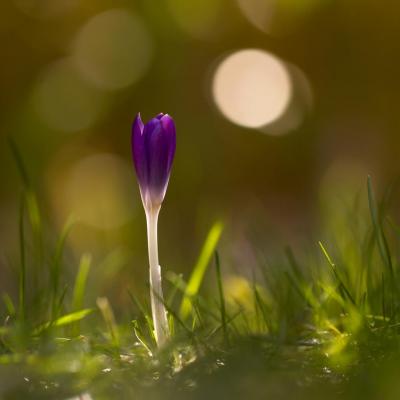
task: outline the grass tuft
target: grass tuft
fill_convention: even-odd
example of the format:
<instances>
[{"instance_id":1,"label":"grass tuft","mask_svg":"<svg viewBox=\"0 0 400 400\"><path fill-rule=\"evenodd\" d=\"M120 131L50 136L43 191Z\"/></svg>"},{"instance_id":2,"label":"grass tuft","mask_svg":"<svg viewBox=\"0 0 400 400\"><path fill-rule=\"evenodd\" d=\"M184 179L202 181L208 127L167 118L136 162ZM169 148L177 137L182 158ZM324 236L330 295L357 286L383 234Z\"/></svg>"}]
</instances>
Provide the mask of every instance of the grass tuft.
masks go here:
<instances>
[{"instance_id":1,"label":"grass tuft","mask_svg":"<svg viewBox=\"0 0 400 400\"><path fill-rule=\"evenodd\" d=\"M376 201L370 176L364 198L370 210L336 209L326 227L322 229L310 252L293 251L288 247L282 260L272 248L268 265L259 264L262 277L241 275L227 262L226 249L216 251L223 229L222 222L213 223L187 283L181 276L169 271L166 275L168 289L166 307L171 328L170 342L159 352L155 345L152 322L148 305L140 302L135 293L128 291L133 308L128 317L105 297L97 297L97 309L86 294L93 287L87 283L93 271L91 257L87 253L81 256L76 274L71 279L67 272L68 264L64 256L72 220L67 221L55 244L45 242L45 223L21 156L14 142L11 147L23 184L18 225L19 251L15 290L2 293L0 336L0 384L0 399L132 398L167 399L280 398L315 399L352 398L374 399L399 397L398 366L400 362L400 319L399 262L395 255L400 253L399 230L394 217L389 215L389 193L380 201ZM203 290L205 274L215 255L215 282L207 292ZM119 270L126 260L116 252L108 263L114 271Z\"/></svg>"}]
</instances>

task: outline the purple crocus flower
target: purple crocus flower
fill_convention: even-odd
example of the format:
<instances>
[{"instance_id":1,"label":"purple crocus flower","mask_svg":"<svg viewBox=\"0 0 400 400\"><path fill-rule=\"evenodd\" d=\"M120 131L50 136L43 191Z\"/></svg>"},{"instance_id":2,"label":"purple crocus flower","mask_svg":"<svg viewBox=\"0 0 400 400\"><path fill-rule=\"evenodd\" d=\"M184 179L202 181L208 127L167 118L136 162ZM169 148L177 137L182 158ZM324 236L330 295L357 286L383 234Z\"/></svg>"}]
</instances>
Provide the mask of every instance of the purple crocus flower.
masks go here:
<instances>
[{"instance_id":1,"label":"purple crocus flower","mask_svg":"<svg viewBox=\"0 0 400 400\"><path fill-rule=\"evenodd\" d=\"M144 125L139 113L136 117L132 128L132 153L147 221L147 231L150 274L150 294L155 338L158 346L162 346L169 338L169 329L166 311L164 306L161 276L161 269L158 258L158 236L157 232L158 216L167 188L176 146L176 137L174 121L169 115L159 114Z\"/></svg>"},{"instance_id":2,"label":"purple crocus flower","mask_svg":"<svg viewBox=\"0 0 400 400\"><path fill-rule=\"evenodd\" d=\"M176 146L176 138L175 125L173 119L167 114L159 114L144 125L138 112L132 127L132 151L134 163L138 179L142 199L145 209L149 210L160 207L165 195L169 179Z\"/></svg>"}]
</instances>

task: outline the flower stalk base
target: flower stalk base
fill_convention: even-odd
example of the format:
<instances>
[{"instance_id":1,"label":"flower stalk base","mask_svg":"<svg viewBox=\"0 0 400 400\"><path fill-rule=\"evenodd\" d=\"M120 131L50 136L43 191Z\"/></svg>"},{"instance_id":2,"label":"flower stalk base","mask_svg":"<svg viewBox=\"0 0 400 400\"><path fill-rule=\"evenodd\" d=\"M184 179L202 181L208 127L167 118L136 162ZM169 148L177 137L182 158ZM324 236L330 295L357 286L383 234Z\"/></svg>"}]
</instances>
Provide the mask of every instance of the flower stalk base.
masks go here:
<instances>
[{"instance_id":1,"label":"flower stalk base","mask_svg":"<svg viewBox=\"0 0 400 400\"><path fill-rule=\"evenodd\" d=\"M159 264L158 255L157 229L160 207L146 211L148 244L148 248L150 271L150 291L152 315L156 340L158 346L160 347L164 345L169 336L169 330L166 312L164 305L161 276L161 269Z\"/></svg>"}]
</instances>

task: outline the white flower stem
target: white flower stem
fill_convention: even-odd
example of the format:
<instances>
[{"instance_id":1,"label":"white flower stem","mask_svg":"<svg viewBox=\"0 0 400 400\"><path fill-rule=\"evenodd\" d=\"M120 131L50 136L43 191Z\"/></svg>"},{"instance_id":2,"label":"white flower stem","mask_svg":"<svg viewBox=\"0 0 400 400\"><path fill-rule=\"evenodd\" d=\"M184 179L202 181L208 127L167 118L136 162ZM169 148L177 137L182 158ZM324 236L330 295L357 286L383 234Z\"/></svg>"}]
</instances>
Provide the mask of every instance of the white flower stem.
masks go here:
<instances>
[{"instance_id":1,"label":"white flower stem","mask_svg":"<svg viewBox=\"0 0 400 400\"><path fill-rule=\"evenodd\" d=\"M155 335L158 347L161 347L167 340L169 336L169 329L165 307L163 301L163 297L161 277L161 270L158 259L157 227L160 208L159 207L146 210L146 212L148 243L148 247L150 270L150 290L152 314Z\"/></svg>"}]
</instances>

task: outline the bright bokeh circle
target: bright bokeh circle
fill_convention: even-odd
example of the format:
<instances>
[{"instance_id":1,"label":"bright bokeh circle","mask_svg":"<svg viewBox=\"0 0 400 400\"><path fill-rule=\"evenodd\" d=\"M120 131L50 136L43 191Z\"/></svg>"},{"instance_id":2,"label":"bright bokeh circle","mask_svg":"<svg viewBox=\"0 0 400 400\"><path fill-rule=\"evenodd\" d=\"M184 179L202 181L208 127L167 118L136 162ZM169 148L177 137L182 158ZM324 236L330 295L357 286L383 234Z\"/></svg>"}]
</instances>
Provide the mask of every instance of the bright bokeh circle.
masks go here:
<instances>
[{"instance_id":1,"label":"bright bokeh circle","mask_svg":"<svg viewBox=\"0 0 400 400\"><path fill-rule=\"evenodd\" d=\"M73 55L77 68L87 80L97 87L106 90L112 90L124 88L138 81L146 71L150 63L153 51L152 40L143 22L135 15L124 9L110 9L94 16L84 25L78 33L73 44Z\"/></svg>"},{"instance_id":2,"label":"bright bokeh circle","mask_svg":"<svg viewBox=\"0 0 400 400\"><path fill-rule=\"evenodd\" d=\"M62 195L59 206L64 215L74 214L82 223L91 227L104 230L118 228L129 221L135 209L133 185L134 181L131 166L123 159L116 155L108 153L96 153L83 158L72 166L64 180L62 189Z\"/></svg>"},{"instance_id":3,"label":"bright bokeh circle","mask_svg":"<svg viewBox=\"0 0 400 400\"><path fill-rule=\"evenodd\" d=\"M290 103L292 92L292 85L290 76L284 63L275 56L263 50L255 49L246 49L235 52L223 59L217 67L213 77L212 88L213 99L221 113L229 120L238 125L253 128L260 128L271 123L281 117Z\"/></svg>"},{"instance_id":4,"label":"bright bokeh circle","mask_svg":"<svg viewBox=\"0 0 400 400\"><path fill-rule=\"evenodd\" d=\"M75 132L87 129L94 124L100 115L103 108L103 98L98 91L81 78L79 74L75 69L69 58L65 58L56 61L49 65L39 76L33 88L33 101L34 109L39 118L50 128L56 131L65 132Z\"/></svg>"}]
</instances>

